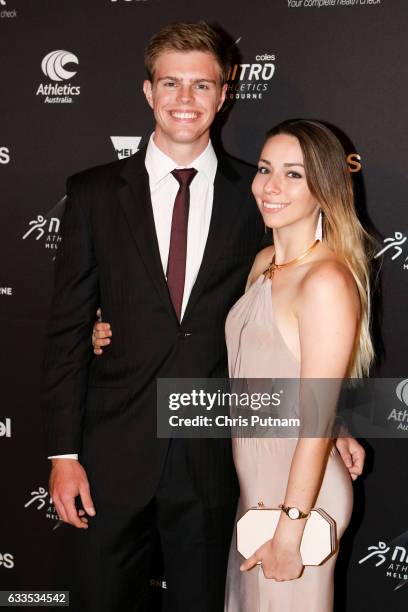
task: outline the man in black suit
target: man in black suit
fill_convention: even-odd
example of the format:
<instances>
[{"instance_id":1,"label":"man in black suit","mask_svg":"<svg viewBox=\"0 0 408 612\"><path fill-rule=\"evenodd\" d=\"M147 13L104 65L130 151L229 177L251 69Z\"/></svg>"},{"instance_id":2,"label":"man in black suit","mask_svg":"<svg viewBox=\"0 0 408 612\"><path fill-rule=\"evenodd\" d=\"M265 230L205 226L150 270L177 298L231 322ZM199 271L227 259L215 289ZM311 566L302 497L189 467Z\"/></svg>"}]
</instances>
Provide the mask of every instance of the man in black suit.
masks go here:
<instances>
[{"instance_id":1,"label":"man in black suit","mask_svg":"<svg viewBox=\"0 0 408 612\"><path fill-rule=\"evenodd\" d=\"M131 612L146 610L149 570L155 530L160 536L168 587L163 607L170 612L216 612L222 610L227 560L238 493L229 440L169 440L156 437L156 379L160 377L222 377L228 375L223 326L229 309L242 293L252 261L261 245L264 228L249 191L254 169L224 155L217 158L209 139L209 129L226 96L229 53L221 36L204 23L168 25L153 37L144 56L149 79L144 82L144 94L155 115L155 131L146 147L130 158L84 171L68 180L66 209L62 224L62 246L57 256L55 286L47 331L45 376L49 455L52 460L50 491L61 519L77 527L76 536L78 592L73 593L73 609L77 612ZM89 339L98 305L115 331L115 342L101 359L93 357ZM75 507L75 499L81 500L82 508ZM353 450L350 442L345 455Z\"/></svg>"}]
</instances>

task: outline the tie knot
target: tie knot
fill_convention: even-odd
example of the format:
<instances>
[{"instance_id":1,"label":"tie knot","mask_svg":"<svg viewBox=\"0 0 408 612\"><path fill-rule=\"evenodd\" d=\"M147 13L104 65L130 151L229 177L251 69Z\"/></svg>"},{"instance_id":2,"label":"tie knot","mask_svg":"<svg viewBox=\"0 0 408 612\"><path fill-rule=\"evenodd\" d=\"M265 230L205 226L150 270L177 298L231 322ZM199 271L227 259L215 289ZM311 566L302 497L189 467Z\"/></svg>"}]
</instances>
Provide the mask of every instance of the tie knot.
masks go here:
<instances>
[{"instance_id":1,"label":"tie knot","mask_svg":"<svg viewBox=\"0 0 408 612\"><path fill-rule=\"evenodd\" d=\"M179 183L181 187L189 187L193 179L197 173L197 170L193 168L187 168L185 169L176 169L171 172L176 179Z\"/></svg>"}]
</instances>

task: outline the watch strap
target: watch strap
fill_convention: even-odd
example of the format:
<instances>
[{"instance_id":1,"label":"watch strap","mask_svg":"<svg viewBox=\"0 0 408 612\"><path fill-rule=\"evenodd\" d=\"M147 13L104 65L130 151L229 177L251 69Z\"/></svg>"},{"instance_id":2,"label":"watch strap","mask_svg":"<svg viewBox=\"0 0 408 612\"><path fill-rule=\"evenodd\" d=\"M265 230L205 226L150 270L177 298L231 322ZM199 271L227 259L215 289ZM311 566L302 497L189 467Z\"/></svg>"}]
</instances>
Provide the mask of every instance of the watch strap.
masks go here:
<instances>
[{"instance_id":1,"label":"watch strap","mask_svg":"<svg viewBox=\"0 0 408 612\"><path fill-rule=\"evenodd\" d=\"M278 507L292 520L297 520L302 519L309 518L310 514L310 512L306 513L302 512L298 507L285 506L281 503ZM296 509L300 515L295 518L292 518L289 513L292 508Z\"/></svg>"}]
</instances>

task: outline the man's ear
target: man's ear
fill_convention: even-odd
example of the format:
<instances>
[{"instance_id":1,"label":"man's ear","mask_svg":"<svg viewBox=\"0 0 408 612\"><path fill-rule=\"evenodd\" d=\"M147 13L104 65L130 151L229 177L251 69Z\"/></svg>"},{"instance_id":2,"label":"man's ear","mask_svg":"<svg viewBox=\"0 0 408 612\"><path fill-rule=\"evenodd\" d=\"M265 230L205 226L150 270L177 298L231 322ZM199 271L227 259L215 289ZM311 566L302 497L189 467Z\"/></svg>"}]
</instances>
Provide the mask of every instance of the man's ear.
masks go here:
<instances>
[{"instance_id":1,"label":"man's ear","mask_svg":"<svg viewBox=\"0 0 408 612\"><path fill-rule=\"evenodd\" d=\"M220 101L217 107L217 112L221 109L225 101L226 96L228 88L228 84L226 83L224 83L221 90Z\"/></svg>"},{"instance_id":2,"label":"man's ear","mask_svg":"<svg viewBox=\"0 0 408 612\"><path fill-rule=\"evenodd\" d=\"M153 100L152 85L151 81L146 79L143 83L143 91L147 101L150 107L153 109Z\"/></svg>"}]
</instances>

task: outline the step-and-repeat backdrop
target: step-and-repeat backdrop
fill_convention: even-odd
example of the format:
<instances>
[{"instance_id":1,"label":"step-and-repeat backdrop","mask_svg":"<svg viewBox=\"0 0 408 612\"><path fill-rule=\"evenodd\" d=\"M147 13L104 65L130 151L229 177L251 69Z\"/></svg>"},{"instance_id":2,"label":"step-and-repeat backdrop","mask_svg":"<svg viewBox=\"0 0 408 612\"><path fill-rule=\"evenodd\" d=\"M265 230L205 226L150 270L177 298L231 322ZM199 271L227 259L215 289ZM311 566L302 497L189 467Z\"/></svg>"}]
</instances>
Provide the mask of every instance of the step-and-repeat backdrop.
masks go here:
<instances>
[{"instance_id":1,"label":"step-and-repeat backdrop","mask_svg":"<svg viewBox=\"0 0 408 612\"><path fill-rule=\"evenodd\" d=\"M40 398L41 363L45 320L51 292L53 263L60 241L60 220L64 205L65 177L81 169L130 155L146 143L152 129L152 115L142 95L143 49L152 33L169 21L203 19L221 24L235 40L240 56L228 94L232 107L225 113L221 138L227 152L255 163L266 130L287 117L316 117L337 126L348 139L348 164L356 182L361 215L378 234L378 258L383 260L375 309L377 344L381 356L376 375L399 379L400 411L393 411L388 418L397 431L408 427L407 309L408 249L408 195L406 110L408 95L406 73L408 3L404 0L239 0L232 2L181 0L0 0L0 179L1 183L0 228L0 362L0 588L41 589L69 588L71 527L60 524L48 491L48 463L44 455ZM355 484L355 509L352 523L345 537L337 570L336 610L406 611L408 599L408 491L406 485L407 441L366 439L367 465L365 476ZM159 569L152 569L152 609L157 609L162 587Z\"/></svg>"}]
</instances>

